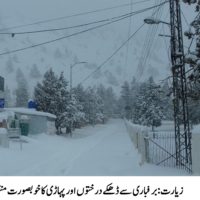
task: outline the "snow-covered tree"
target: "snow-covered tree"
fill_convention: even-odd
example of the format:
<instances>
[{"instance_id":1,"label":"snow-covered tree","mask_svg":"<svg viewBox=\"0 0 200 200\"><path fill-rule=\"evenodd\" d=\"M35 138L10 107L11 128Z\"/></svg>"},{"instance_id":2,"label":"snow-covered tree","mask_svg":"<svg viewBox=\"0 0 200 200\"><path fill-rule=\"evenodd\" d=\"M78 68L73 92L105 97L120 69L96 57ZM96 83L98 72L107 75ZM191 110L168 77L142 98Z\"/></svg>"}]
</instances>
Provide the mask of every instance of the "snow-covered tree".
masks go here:
<instances>
[{"instance_id":1,"label":"snow-covered tree","mask_svg":"<svg viewBox=\"0 0 200 200\"><path fill-rule=\"evenodd\" d=\"M103 112L107 114L107 117L111 117L116 114L120 114L119 113L117 105L117 98L114 92L112 87L108 87L105 92L105 96L106 96L104 100L103 99L104 103L104 109L105 111Z\"/></svg>"},{"instance_id":2,"label":"snow-covered tree","mask_svg":"<svg viewBox=\"0 0 200 200\"><path fill-rule=\"evenodd\" d=\"M76 97L72 94L70 99L68 103L66 105L65 111L60 115L62 119L61 124L62 128L66 128L66 133L68 133L72 131L71 129L75 128L76 127L80 127L81 122L84 121L85 121L85 114L86 113L82 112L82 107L78 102L76 99Z\"/></svg>"},{"instance_id":3,"label":"snow-covered tree","mask_svg":"<svg viewBox=\"0 0 200 200\"><path fill-rule=\"evenodd\" d=\"M17 87L15 91L16 97L16 106L19 107L27 107L29 97L28 88L28 82L26 80L24 75L22 71L18 68L18 69L16 73L16 79Z\"/></svg>"},{"instance_id":4,"label":"snow-covered tree","mask_svg":"<svg viewBox=\"0 0 200 200\"><path fill-rule=\"evenodd\" d=\"M161 125L161 121L163 118L162 103L161 105L162 99L161 101L160 89L158 85L156 84L155 83L152 77L150 77L148 81L144 83L141 84L140 87L138 94L136 96L136 102L134 111L137 115L138 116L134 119L136 123L141 124L147 126L151 126L153 130L153 128Z\"/></svg>"},{"instance_id":5,"label":"snow-covered tree","mask_svg":"<svg viewBox=\"0 0 200 200\"><path fill-rule=\"evenodd\" d=\"M195 17L195 18L191 23L189 28L190 29L184 32L185 36L187 36L190 40L194 41L195 38L196 40L196 45L194 50L189 49L189 51L187 55L185 55L185 62L188 63L191 69L189 71L188 79L190 84L189 85L189 96L193 98L194 99L200 99L200 94L199 96L200 88L200 18L199 14ZM196 4L196 12L198 12L199 13L200 9L200 1L194 0L183 0L184 3L192 4Z\"/></svg>"},{"instance_id":6,"label":"snow-covered tree","mask_svg":"<svg viewBox=\"0 0 200 200\"><path fill-rule=\"evenodd\" d=\"M103 102L101 98L97 93L94 88L89 87L86 91L86 95L87 97L84 111L85 111L86 118L90 124L94 124L104 122L103 105L104 107Z\"/></svg>"},{"instance_id":7,"label":"snow-covered tree","mask_svg":"<svg viewBox=\"0 0 200 200\"><path fill-rule=\"evenodd\" d=\"M189 118L191 122L191 124L200 124L200 100L195 100L191 98L190 98L188 102L189 112Z\"/></svg>"},{"instance_id":8,"label":"snow-covered tree","mask_svg":"<svg viewBox=\"0 0 200 200\"><path fill-rule=\"evenodd\" d=\"M60 96L58 99L59 102L60 100L60 106L61 110L59 112L59 116L61 117L61 121L60 122L62 127L65 128L66 128L66 133L73 131L71 129L71 128L80 127L81 125L85 120L85 115L83 111L83 107L79 101L74 91L75 90L69 91L67 86L68 86L67 82L64 77L62 72L61 75L59 79L59 86Z\"/></svg>"},{"instance_id":9,"label":"snow-covered tree","mask_svg":"<svg viewBox=\"0 0 200 200\"><path fill-rule=\"evenodd\" d=\"M101 83L97 88L97 93L102 100L103 102L103 112L105 116L105 117L110 118L108 117L112 117L113 114L116 113L117 107L117 99L115 95L112 87L105 88Z\"/></svg>"},{"instance_id":10,"label":"snow-covered tree","mask_svg":"<svg viewBox=\"0 0 200 200\"><path fill-rule=\"evenodd\" d=\"M78 103L80 110L81 113L79 113L82 118L80 122L75 124L77 125L75 126L81 127L79 126L84 125L88 123L89 122L86 116L87 110L87 104L88 106L87 97L88 99L87 94L86 92L81 84L78 85L78 86L73 89L73 94L75 95L77 103Z\"/></svg>"},{"instance_id":11,"label":"snow-covered tree","mask_svg":"<svg viewBox=\"0 0 200 200\"><path fill-rule=\"evenodd\" d=\"M63 71L60 75L60 76L56 82L56 86L55 84L56 89L55 93L56 109L55 113L57 117L56 122L56 127L60 134L62 132L61 129L61 128L65 128L70 125L68 124L66 118L67 116L63 114L65 113L67 109L67 105L69 104L70 99L70 95L68 87L68 83L64 76Z\"/></svg>"},{"instance_id":12,"label":"snow-covered tree","mask_svg":"<svg viewBox=\"0 0 200 200\"><path fill-rule=\"evenodd\" d=\"M54 72L50 68L44 75L44 77L42 83L38 83L35 88L34 92L34 96L35 100L37 103L38 104L37 109L41 111L48 112L57 115L57 105L58 87L58 79Z\"/></svg>"},{"instance_id":13,"label":"snow-covered tree","mask_svg":"<svg viewBox=\"0 0 200 200\"><path fill-rule=\"evenodd\" d=\"M121 88L121 103L123 106L123 111L124 115L123 113L124 117L126 117L128 119L132 118L131 117L132 110L131 105L131 97L132 95L129 83L126 81L125 81Z\"/></svg>"},{"instance_id":14,"label":"snow-covered tree","mask_svg":"<svg viewBox=\"0 0 200 200\"><path fill-rule=\"evenodd\" d=\"M5 107L12 107L13 105L13 103L10 89L9 89L7 85L5 88L4 95L5 93Z\"/></svg>"},{"instance_id":15,"label":"snow-covered tree","mask_svg":"<svg viewBox=\"0 0 200 200\"><path fill-rule=\"evenodd\" d=\"M168 120L173 120L174 111L173 110L173 105L172 96L173 90L172 92L172 87L170 87L167 80L166 81L165 80L161 86L160 91L160 95L162 102L161 100L161 105L164 116L165 119Z\"/></svg>"},{"instance_id":16,"label":"snow-covered tree","mask_svg":"<svg viewBox=\"0 0 200 200\"><path fill-rule=\"evenodd\" d=\"M51 113L56 115L57 119L56 120L56 128L58 132L58 133L62 133L62 129L65 128L67 134L68 133L72 131L71 129L78 126L78 124L81 124L81 121L84 121L85 115L83 111L82 105L79 103L74 93L70 93L68 86L68 83L64 76L63 71L58 78L54 73L51 68L50 70L45 73L42 83L38 83L35 89L34 93L35 99L38 105L38 110L40 110Z\"/></svg>"},{"instance_id":17,"label":"snow-covered tree","mask_svg":"<svg viewBox=\"0 0 200 200\"><path fill-rule=\"evenodd\" d=\"M139 91L139 86L141 85L137 82L135 77L133 77L131 82L130 84L131 98L130 96L131 100L130 104L131 106L131 120L135 123L136 123L138 118L137 111L138 113L137 108L138 110L137 105L137 95Z\"/></svg>"},{"instance_id":18,"label":"snow-covered tree","mask_svg":"<svg viewBox=\"0 0 200 200\"><path fill-rule=\"evenodd\" d=\"M194 4L198 2L199 5L200 3L200 1L198 0L183 0L184 3L190 4Z\"/></svg>"}]
</instances>

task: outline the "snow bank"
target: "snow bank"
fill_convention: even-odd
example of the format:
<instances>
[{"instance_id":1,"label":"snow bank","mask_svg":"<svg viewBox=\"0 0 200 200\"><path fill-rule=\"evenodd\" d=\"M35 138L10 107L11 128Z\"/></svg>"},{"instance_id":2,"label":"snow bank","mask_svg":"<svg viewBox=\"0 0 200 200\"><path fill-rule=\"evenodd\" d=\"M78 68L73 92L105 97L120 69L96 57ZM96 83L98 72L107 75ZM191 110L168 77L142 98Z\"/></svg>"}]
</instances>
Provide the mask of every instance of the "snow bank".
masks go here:
<instances>
[{"instance_id":1,"label":"snow bank","mask_svg":"<svg viewBox=\"0 0 200 200\"><path fill-rule=\"evenodd\" d=\"M141 156L141 159L140 164L144 164L142 163L146 162L146 150L145 139L148 135L148 128L144 126L133 124L129 121L125 120L126 127L130 137L134 145L134 146L138 151Z\"/></svg>"}]
</instances>

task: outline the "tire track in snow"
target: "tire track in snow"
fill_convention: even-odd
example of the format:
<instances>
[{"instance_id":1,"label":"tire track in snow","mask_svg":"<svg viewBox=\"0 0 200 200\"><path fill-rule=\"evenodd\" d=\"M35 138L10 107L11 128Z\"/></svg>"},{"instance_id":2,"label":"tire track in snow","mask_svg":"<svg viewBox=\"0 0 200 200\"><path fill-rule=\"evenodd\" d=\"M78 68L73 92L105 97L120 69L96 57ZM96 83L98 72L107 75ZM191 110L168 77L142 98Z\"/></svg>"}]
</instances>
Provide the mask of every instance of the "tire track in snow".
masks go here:
<instances>
[{"instance_id":1,"label":"tire track in snow","mask_svg":"<svg viewBox=\"0 0 200 200\"><path fill-rule=\"evenodd\" d=\"M67 140L66 145L65 147L61 146L58 150L57 148L57 153L53 153L52 155L47 155L48 159L47 158L43 161L38 163L33 164L32 166L27 169L23 169L18 172L17 171L17 175L68 175L72 168L73 168L74 162L80 158L81 157L86 155L87 153L93 149L105 139L108 135L113 134L114 134L113 128L113 126L115 131L116 127L116 122L112 120L108 124L102 125L97 125L96 127L92 128L95 135L91 135L85 138L77 139L73 139ZM79 144L82 139L82 145ZM87 132L87 129L82 130ZM90 126L89 129L91 129Z\"/></svg>"},{"instance_id":2,"label":"tire track in snow","mask_svg":"<svg viewBox=\"0 0 200 200\"><path fill-rule=\"evenodd\" d=\"M70 172L73 168L74 164L78 159L79 161L79 158L84 156L88 154L86 153L89 152L93 150L94 149L105 140L106 140L106 138L117 133L115 132L118 132L119 126L119 121L122 125L123 127L122 120L119 120L117 124L116 121L117 120L112 120L112 122L113 123L109 124L110 126L107 125L104 129L105 129L105 130L102 135L102 129L101 132L101 137L97 139L99 140L87 148L82 152L81 152L75 157L74 158L71 163L69 167L64 171L64 175L70 175Z\"/></svg>"}]
</instances>

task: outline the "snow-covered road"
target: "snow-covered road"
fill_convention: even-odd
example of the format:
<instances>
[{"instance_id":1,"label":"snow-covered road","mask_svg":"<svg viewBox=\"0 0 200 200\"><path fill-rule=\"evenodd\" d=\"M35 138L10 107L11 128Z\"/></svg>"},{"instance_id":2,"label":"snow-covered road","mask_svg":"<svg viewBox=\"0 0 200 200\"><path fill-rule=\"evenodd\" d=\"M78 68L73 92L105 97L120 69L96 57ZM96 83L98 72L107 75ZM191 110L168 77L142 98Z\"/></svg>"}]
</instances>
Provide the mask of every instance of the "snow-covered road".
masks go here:
<instances>
[{"instance_id":1,"label":"snow-covered road","mask_svg":"<svg viewBox=\"0 0 200 200\"><path fill-rule=\"evenodd\" d=\"M114 176L125 175L188 175L184 172L179 170L166 168L157 167L155 166L146 164L141 166L139 164L140 158L133 146L126 131L123 120L117 119L113 119L104 125L97 125L94 127L86 127L75 131L72 138L54 135L41 134L34 137L29 137L25 139L29 142L23 144L23 150L21 151L18 143L11 142L9 149L0 148L0 175L59 175L64 176L75 175L100 175L109 176L116 175Z\"/></svg>"}]
</instances>

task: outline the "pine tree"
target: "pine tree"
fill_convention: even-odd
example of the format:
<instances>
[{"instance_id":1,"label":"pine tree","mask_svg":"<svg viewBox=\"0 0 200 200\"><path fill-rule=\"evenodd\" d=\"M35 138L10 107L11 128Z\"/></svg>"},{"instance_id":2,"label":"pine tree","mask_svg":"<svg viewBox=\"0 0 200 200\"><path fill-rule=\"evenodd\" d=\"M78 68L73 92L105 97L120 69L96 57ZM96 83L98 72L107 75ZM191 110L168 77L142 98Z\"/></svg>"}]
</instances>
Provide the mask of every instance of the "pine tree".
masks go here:
<instances>
[{"instance_id":1,"label":"pine tree","mask_svg":"<svg viewBox=\"0 0 200 200\"><path fill-rule=\"evenodd\" d=\"M139 109L136 104L137 104L137 95L139 92L139 83L137 82L135 77L133 77L130 85L131 101L130 103L132 112L131 118L133 122L133 123L137 123L138 119L138 109Z\"/></svg>"},{"instance_id":2,"label":"pine tree","mask_svg":"<svg viewBox=\"0 0 200 200\"><path fill-rule=\"evenodd\" d=\"M131 119L131 113L132 115L131 106L131 92L129 83L126 80L122 86L121 93L121 102L123 106L123 110L124 116L125 117L128 119Z\"/></svg>"},{"instance_id":3,"label":"pine tree","mask_svg":"<svg viewBox=\"0 0 200 200\"><path fill-rule=\"evenodd\" d=\"M191 122L191 124L199 124L200 122L200 111L199 113L200 107L200 100L195 100L190 98L188 102L189 106L189 118Z\"/></svg>"},{"instance_id":4,"label":"pine tree","mask_svg":"<svg viewBox=\"0 0 200 200\"><path fill-rule=\"evenodd\" d=\"M57 115L58 111L57 110L57 106L58 88L58 79L54 72L50 68L44 75L44 77L42 83L38 83L35 88L34 93L34 98L38 105L37 109L41 111L48 112Z\"/></svg>"},{"instance_id":5,"label":"pine tree","mask_svg":"<svg viewBox=\"0 0 200 200\"><path fill-rule=\"evenodd\" d=\"M199 13L200 9L200 1L198 0L183 0L184 3L191 4L195 4L197 15L193 21L190 24L189 30L185 31L185 37L186 35L190 41L191 39L191 43L196 40L196 43L194 49L192 49L192 45L189 49L189 51L187 55L185 55L185 61L188 65L189 63L190 68L187 73L188 81L188 85L187 83L188 89L188 95L189 119L190 119L192 124L195 124L200 122L199 118L200 116L199 108L200 108L200 57L200 36L199 32L200 28L200 17Z\"/></svg>"},{"instance_id":6,"label":"pine tree","mask_svg":"<svg viewBox=\"0 0 200 200\"><path fill-rule=\"evenodd\" d=\"M84 112L85 110L85 115L87 120L90 124L95 125L97 123L104 122L103 106L103 102L101 98L97 93L94 88L89 87L86 91L86 95L87 97Z\"/></svg>"},{"instance_id":7,"label":"pine tree","mask_svg":"<svg viewBox=\"0 0 200 200\"><path fill-rule=\"evenodd\" d=\"M152 77L150 77L148 81L141 86L140 91L140 98L139 96L140 103L139 118L138 120L140 124L147 126L151 126L153 130L153 128L161 125L161 121L163 117L163 115L161 103L160 89L158 85L156 85Z\"/></svg>"},{"instance_id":8,"label":"pine tree","mask_svg":"<svg viewBox=\"0 0 200 200\"><path fill-rule=\"evenodd\" d=\"M79 127L84 125L88 123L88 120L86 116L87 110L87 104L88 104L87 100L87 96L86 92L81 84L78 85L78 86L73 89L73 92L76 98L77 103L79 107L79 116L81 117L78 123L76 123L76 127Z\"/></svg>"},{"instance_id":9,"label":"pine tree","mask_svg":"<svg viewBox=\"0 0 200 200\"><path fill-rule=\"evenodd\" d=\"M189 64L190 67L188 79L190 84L188 84L189 86L189 96L194 99L200 99L200 94L199 96L200 88L200 36L199 32L200 28L200 17L198 14L190 25L189 30L185 31L184 35L188 37L188 39L192 40L191 42L191 44L193 40L196 39L196 45L194 51L192 51L189 47L189 51L188 53L185 57L185 62ZM198 12L199 14L200 6L200 1L194 0L184 0L184 3L192 4L196 4L196 12Z\"/></svg>"},{"instance_id":10,"label":"pine tree","mask_svg":"<svg viewBox=\"0 0 200 200\"><path fill-rule=\"evenodd\" d=\"M60 134L62 132L61 129L62 128L67 128L69 125L68 120L65 119L69 116L67 116L64 114L67 110L67 105L69 104L70 100L70 94L68 88L68 83L64 77L64 76L63 72L62 72L57 82L57 87L56 91L57 95L55 98L56 98L57 105L56 116L57 114L56 125L57 131L58 129Z\"/></svg>"},{"instance_id":11,"label":"pine tree","mask_svg":"<svg viewBox=\"0 0 200 200\"><path fill-rule=\"evenodd\" d=\"M16 106L19 107L27 107L29 97L28 90L28 84L23 73L20 69L18 69L16 75L17 88L15 92L16 94Z\"/></svg>"},{"instance_id":12,"label":"pine tree","mask_svg":"<svg viewBox=\"0 0 200 200\"><path fill-rule=\"evenodd\" d=\"M83 106L81 101L83 101L81 94L80 94L78 98L77 98L75 93L73 89L70 93L68 86L68 82L64 77L63 71L60 75L59 78L54 73L51 68L50 70L45 73L42 83L38 83L35 89L34 93L35 99L38 105L38 110L51 113L56 115L57 119L56 120L56 128L59 134L62 133L62 129L65 128L65 132L67 133L71 133L71 128L80 127L82 123L82 122L86 121L85 118L85 114L83 110ZM82 90L79 87L80 91Z\"/></svg>"},{"instance_id":13,"label":"pine tree","mask_svg":"<svg viewBox=\"0 0 200 200\"><path fill-rule=\"evenodd\" d=\"M160 95L162 100L161 103L161 107L163 108L162 110L164 114L164 118L167 120L173 120L173 115L174 113L173 108L173 104L171 96L172 94L172 88L170 87L169 86L167 81L165 81L162 86L160 90L161 90L161 91Z\"/></svg>"},{"instance_id":14,"label":"pine tree","mask_svg":"<svg viewBox=\"0 0 200 200\"><path fill-rule=\"evenodd\" d=\"M80 127L82 121L85 121L85 115L83 111L82 113L82 107L78 102L74 94L72 94L68 104L67 104L65 112L63 114L64 120L63 125L65 125L66 129L66 133L73 131L70 129L72 128Z\"/></svg>"},{"instance_id":15,"label":"pine tree","mask_svg":"<svg viewBox=\"0 0 200 200\"><path fill-rule=\"evenodd\" d=\"M7 85L5 88L4 94L5 92L5 107L12 107L13 105L11 94L11 92L9 88L8 87Z\"/></svg>"},{"instance_id":16,"label":"pine tree","mask_svg":"<svg viewBox=\"0 0 200 200\"><path fill-rule=\"evenodd\" d=\"M117 98L114 92L112 87L108 87L105 92L106 99L105 97L104 102L104 109L106 113L107 111L107 116L108 118L111 117L116 114L120 114L119 113L117 106Z\"/></svg>"},{"instance_id":17,"label":"pine tree","mask_svg":"<svg viewBox=\"0 0 200 200\"><path fill-rule=\"evenodd\" d=\"M101 99L103 105L102 106L102 113L106 116L108 117L111 113L112 107L111 109L112 105L111 104L109 108L108 105L109 94L107 94L105 87L101 84L96 88L96 92L97 94Z\"/></svg>"}]
</instances>

